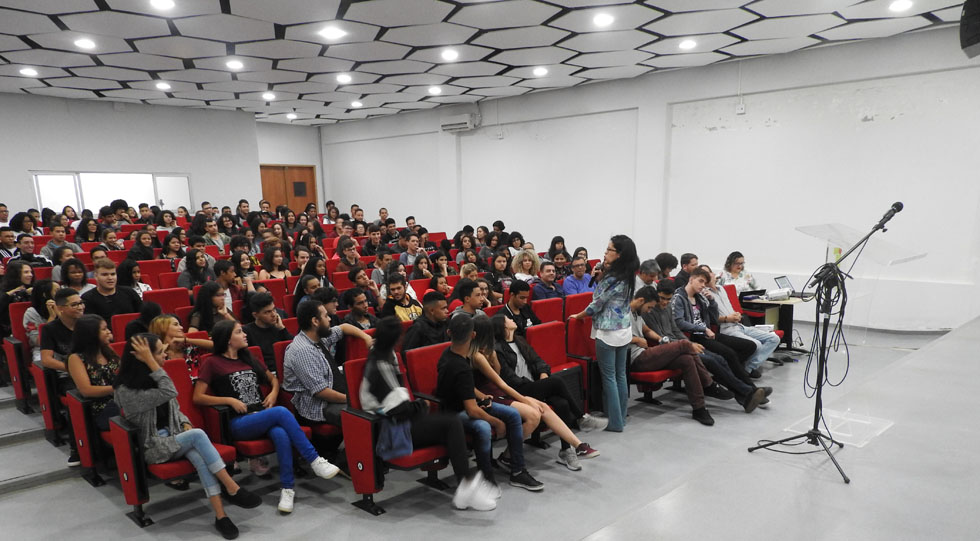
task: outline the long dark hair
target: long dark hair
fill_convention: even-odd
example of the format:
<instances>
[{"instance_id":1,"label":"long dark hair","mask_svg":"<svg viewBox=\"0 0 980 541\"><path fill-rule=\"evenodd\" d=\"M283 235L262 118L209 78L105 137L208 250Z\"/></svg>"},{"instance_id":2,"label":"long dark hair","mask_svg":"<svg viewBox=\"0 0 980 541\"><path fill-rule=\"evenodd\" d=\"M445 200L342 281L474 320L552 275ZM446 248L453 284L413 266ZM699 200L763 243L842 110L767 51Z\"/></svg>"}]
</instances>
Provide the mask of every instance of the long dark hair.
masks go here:
<instances>
[{"instance_id":1,"label":"long dark hair","mask_svg":"<svg viewBox=\"0 0 980 541\"><path fill-rule=\"evenodd\" d=\"M237 321L225 320L215 324L212 331L213 350L215 354L226 357L230 347L230 340L236 325L240 325ZM262 366L253 358L249 349L246 347L237 351L238 360L250 365L257 375L259 383L266 383L266 368Z\"/></svg>"},{"instance_id":2,"label":"long dark hair","mask_svg":"<svg viewBox=\"0 0 980 541\"><path fill-rule=\"evenodd\" d=\"M61 264L61 286L70 287L69 274L71 268L79 268L82 272L82 285L87 284L86 272L87 274L87 269L82 261L76 258L72 258Z\"/></svg>"},{"instance_id":3,"label":"long dark hair","mask_svg":"<svg viewBox=\"0 0 980 541\"><path fill-rule=\"evenodd\" d=\"M502 349L507 349L506 332L506 320L507 316L502 313L499 313L490 318L493 328L493 335L495 339L495 348ZM513 338L513 340L522 356L526 359L531 359L534 354L533 350L524 338L515 332Z\"/></svg>"},{"instance_id":4,"label":"long dark hair","mask_svg":"<svg viewBox=\"0 0 980 541\"><path fill-rule=\"evenodd\" d=\"M626 302L633 298L635 286L635 276L639 268L640 264L637 254L635 244L630 237L623 235L615 235L610 240L614 248L620 256L604 271L604 279L608 277L616 281L624 281L626 284Z\"/></svg>"},{"instance_id":5,"label":"long dark hair","mask_svg":"<svg viewBox=\"0 0 980 541\"><path fill-rule=\"evenodd\" d=\"M744 258L744 256L741 252L737 251L733 251L728 255L726 259L723 267L725 271L730 272L732 266L736 260L740 258Z\"/></svg>"},{"instance_id":6,"label":"long dark hair","mask_svg":"<svg viewBox=\"0 0 980 541\"><path fill-rule=\"evenodd\" d=\"M474 329L475 335L470 345L470 353L482 350L493 350L495 342L493 327L489 317L484 314L480 314L473 317Z\"/></svg>"},{"instance_id":7,"label":"long dark hair","mask_svg":"<svg viewBox=\"0 0 980 541\"><path fill-rule=\"evenodd\" d=\"M162 245L161 258L165 258L166 255L169 251L169 245L171 241L176 238L180 243L179 232L176 231L177 227L174 232L172 232L166 236ZM186 256L183 248L183 244L181 242L181 246L178 250L175 256L181 258Z\"/></svg>"},{"instance_id":8,"label":"long dark hair","mask_svg":"<svg viewBox=\"0 0 980 541\"><path fill-rule=\"evenodd\" d=\"M156 335L148 333L141 333L136 335L127 342L120 360L120 368L113 385L117 389L122 386L136 390L144 390L157 388L157 384L150 376L150 370L143 362L136 357L133 348L133 340L138 337L145 339L151 352L155 351L157 343L161 341Z\"/></svg>"},{"instance_id":9,"label":"long dark hair","mask_svg":"<svg viewBox=\"0 0 980 541\"><path fill-rule=\"evenodd\" d=\"M53 288L54 282L49 279L43 279L35 282L31 294L31 305L37 312L40 316L46 320L50 315L47 305L47 301L54 299Z\"/></svg>"},{"instance_id":10,"label":"long dark hair","mask_svg":"<svg viewBox=\"0 0 980 541\"><path fill-rule=\"evenodd\" d=\"M100 242L101 238L102 227L101 224L92 218L83 218L76 229L75 238L75 243L90 242ZM88 228L88 224L91 222L95 222L97 227L91 238L89 237Z\"/></svg>"},{"instance_id":11,"label":"long dark hair","mask_svg":"<svg viewBox=\"0 0 980 541\"><path fill-rule=\"evenodd\" d=\"M134 288L138 287L133 276L133 271L140 266L136 260L127 258L120 262L117 268L117 284L120 286Z\"/></svg>"},{"instance_id":12,"label":"long dark hair","mask_svg":"<svg viewBox=\"0 0 980 541\"><path fill-rule=\"evenodd\" d=\"M288 271L288 265L284 249L272 247L273 248L265 248L262 261L262 268L268 272L279 271ZM276 250L283 254L283 261L281 266L277 268L273 261Z\"/></svg>"},{"instance_id":13,"label":"long dark hair","mask_svg":"<svg viewBox=\"0 0 980 541\"><path fill-rule=\"evenodd\" d=\"M21 280L21 277L24 267L30 267L29 264L21 260L13 260L8 262L7 268L1 286L4 292L12 290L24 285ZM34 282L34 278L32 273L31 286Z\"/></svg>"},{"instance_id":14,"label":"long dark hair","mask_svg":"<svg viewBox=\"0 0 980 541\"><path fill-rule=\"evenodd\" d=\"M551 241L549 249L547 253L548 259L554 261L554 257L559 253L565 254L567 259L571 261L571 257L568 253L564 238L561 236L555 236ZM562 249L560 250L556 249L556 243L562 243Z\"/></svg>"},{"instance_id":15,"label":"long dark hair","mask_svg":"<svg viewBox=\"0 0 980 541\"><path fill-rule=\"evenodd\" d=\"M153 241L156 240L155 236L147 230L142 230L137 233L135 243L129 250L127 257L127 259L137 261L151 260L154 259ZM144 246L140 239L144 235L149 235L151 238L151 242L150 246Z\"/></svg>"},{"instance_id":16,"label":"long dark hair","mask_svg":"<svg viewBox=\"0 0 980 541\"><path fill-rule=\"evenodd\" d=\"M119 360L118 356L108 344L103 344L100 339L101 325L106 322L102 317L96 314L86 314L77 319L72 337L70 351L79 355L86 364L94 366L98 364L97 358L100 354L108 360Z\"/></svg>"},{"instance_id":17,"label":"long dark hair","mask_svg":"<svg viewBox=\"0 0 980 541\"><path fill-rule=\"evenodd\" d=\"M214 316L214 307L212 299L222 289L221 285L214 281L210 281L203 284L198 291L195 301L194 309L192 313L197 313L199 317L199 323L198 330L203 330L209 332L215 327ZM230 310L232 307L225 307Z\"/></svg>"},{"instance_id":18,"label":"long dark hair","mask_svg":"<svg viewBox=\"0 0 980 541\"><path fill-rule=\"evenodd\" d=\"M61 264L61 260L64 256L67 251L71 251L74 258L74 251L72 247L68 246L60 246L54 250L52 256L51 260L53 265L57 266Z\"/></svg>"},{"instance_id":19,"label":"long dark hair","mask_svg":"<svg viewBox=\"0 0 980 541\"><path fill-rule=\"evenodd\" d=\"M186 270L190 275L193 281L197 283L207 283L207 277L206 264L204 268L198 267L196 262L198 254L205 254L204 250L192 249L187 252L186 259ZM205 256L205 263L206 261L206 254Z\"/></svg>"}]
</instances>

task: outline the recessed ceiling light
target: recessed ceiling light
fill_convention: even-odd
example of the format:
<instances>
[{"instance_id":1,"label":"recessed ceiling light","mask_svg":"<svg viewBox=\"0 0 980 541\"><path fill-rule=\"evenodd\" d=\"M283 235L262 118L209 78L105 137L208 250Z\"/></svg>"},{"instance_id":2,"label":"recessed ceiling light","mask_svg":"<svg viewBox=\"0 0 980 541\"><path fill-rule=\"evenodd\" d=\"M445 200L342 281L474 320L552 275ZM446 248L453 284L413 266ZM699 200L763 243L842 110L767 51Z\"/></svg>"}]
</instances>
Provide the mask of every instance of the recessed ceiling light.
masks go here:
<instances>
[{"instance_id":1,"label":"recessed ceiling light","mask_svg":"<svg viewBox=\"0 0 980 541\"><path fill-rule=\"evenodd\" d=\"M889 5L890 11L895 12L903 12L908 10L913 7L913 2L910 0L896 0Z\"/></svg>"},{"instance_id":2,"label":"recessed ceiling light","mask_svg":"<svg viewBox=\"0 0 980 541\"><path fill-rule=\"evenodd\" d=\"M428 89L429 94L436 95L438 95L442 93L442 89L440 87L436 86L430 86Z\"/></svg>"},{"instance_id":3,"label":"recessed ceiling light","mask_svg":"<svg viewBox=\"0 0 980 541\"><path fill-rule=\"evenodd\" d=\"M337 82L342 83L349 83L353 80L352 79L351 75L343 73L336 75L336 78Z\"/></svg>"},{"instance_id":4,"label":"recessed ceiling light","mask_svg":"<svg viewBox=\"0 0 980 541\"><path fill-rule=\"evenodd\" d=\"M299 117L294 113L290 113L286 115L287 119L293 120Z\"/></svg>"},{"instance_id":5,"label":"recessed ceiling light","mask_svg":"<svg viewBox=\"0 0 980 541\"><path fill-rule=\"evenodd\" d=\"M238 70L243 69L244 65L241 61L237 60L230 60L226 62L226 66L230 69L234 70Z\"/></svg>"},{"instance_id":6,"label":"recessed ceiling light","mask_svg":"<svg viewBox=\"0 0 980 541\"><path fill-rule=\"evenodd\" d=\"M271 92L267 92L262 94L262 98L267 101L271 101L276 99L276 95Z\"/></svg>"},{"instance_id":7,"label":"recessed ceiling light","mask_svg":"<svg viewBox=\"0 0 980 541\"><path fill-rule=\"evenodd\" d=\"M171 85L165 82L159 82L155 85L157 89L162 90L169 90L171 89Z\"/></svg>"},{"instance_id":8,"label":"recessed ceiling light","mask_svg":"<svg viewBox=\"0 0 980 541\"><path fill-rule=\"evenodd\" d=\"M459 56L458 50L450 49L446 49L442 51L441 56L444 60L448 61L452 61L456 60Z\"/></svg>"},{"instance_id":9,"label":"recessed ceiling light","mask_svg":"<svg viewBox=\"0 0 980 541\"><path fill-rule=\"evenodd\" d=\"M594 24L599 27L606 27L610 25L614 22L615 18L611 15L607 13L600 13L595 15L593 19Z\"/></svg>"},{"instance_id":10,"label":"recessed ceiling light","mask_svg":"<svg viewBox=\"0 0 980 541\"><path fill-rule=\"evenodd\" d=\"M536 67L533 71L533 75L537 77L542 77L548 74L548 69L544 67Z\"/></svg>"},{"instance_id":11,"label":"recessed ceiling light","mask_svg":"<svg viewBox=\"0 0 980 541\"><path fill-rule=\"evenodd\" d=\"M33 77L38 75L38 73L35 69L31 68L23 68L18 72L22 75L26 76Z\"/></svg>"},{"instance_id":12,"label":"recessed ceiling light","mask_svg":"<svg viewBox=\"0 0 980 541\"><path fill-rule=\"evenodd\" d=\"M362 102L358 101L354 101L349 105L353 108L359 108L363 106Z\"/></svg>"},{"instance_id":13,"label":"recessed ceiling light","mask_svg":"<svg viewBox=\"0 0 980 541\"><path fill-rule=\"evenodd\" d=\"M150 0L150 5L159 10L169 10L175 7L175 2L172 0Z\"/></svg>"},{"instance_id":14,"label":"recessed ceiling light","mask_svg":"<svg viewBox=\"0 0 980 541\"><path fill-rule=\"evenodd\" d=\"M683 50L689 50L693 49L697 46L697 42L692 39L685 39L679 43L678 47Z\"/></svg>"},{"instance_id":15,"label":"recessed ceiling light","mask_svg":"<svg viewBox=\"0 0 980 541\"><path fill-rule=\"evenodd\" d=\"M82 38L75 41L74 44L78 47L84 49L92 49L96 47L95 42L90 39L86 38Z\"/></svg>"},{"instance_id":16,"label":"recessed ceiling light","mask_svg":"<svg viewBox=\"0 0 980 541\"><path fill-rule=\"evenodd\" d=\"M319 34L326 39L330 40L334 40L339 39L347 35L347 32L335 26L328 26L319 31Z\"/></svg>"}]
</instances>

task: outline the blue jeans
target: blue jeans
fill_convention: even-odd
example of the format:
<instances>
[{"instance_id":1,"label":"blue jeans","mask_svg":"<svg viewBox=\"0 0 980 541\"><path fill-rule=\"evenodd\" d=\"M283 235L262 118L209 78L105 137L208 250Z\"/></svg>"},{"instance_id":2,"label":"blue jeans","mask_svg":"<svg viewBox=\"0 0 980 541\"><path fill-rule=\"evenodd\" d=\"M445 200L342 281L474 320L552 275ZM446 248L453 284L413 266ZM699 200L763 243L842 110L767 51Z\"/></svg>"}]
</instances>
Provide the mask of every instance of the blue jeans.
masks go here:
<instances>
[{"instance_id":1,"label":"blue jeans","mask_svg":"<svg viewBox=\"0 0 980 541\"><path fill-rule=\"evenodd\" d=\"M231 434L234 439L248 440L266 436L273 441L279 463L281 487L292 489L295 484L293 469L293 448L295 448L304 459L311 463L319 457L318 453L306 437L292 413L284 407L278 406L261 411L236 417L231 420Z\"/></svg>"},{"instance_id":2,"label":"blue jeans","mask_svg":"<svg viewBox=\"0 0 980 541\"><path fill-rule=\"evenodd\" d=\"M628 352L628 345L620 346L610 346L597 338L596 343L597 359L602 379L602 385L604 408L609 422L606 430L620 432L624 430L628 399L628 388L626 371Z\"/></svg>"},{"instance_id":3,"label":"blue jeans","mask_svg":"<svg viewBox=\"0 0 980 541\"><path fill-rule=\"evenodd\" d=\"M512 474L516 474L525 469L525 461L523 453L523 424L519 413L515 408L502 404L492 403L490 407L484 410L490 415L499 419L504 422L507 428L506 435L510 452ZM491 463L491 426L488 422L481 419L472 419L465 411L461 411L459 415L465 431L473 436L477 465L488 479L493 480L493 469Z\"/></svg>"},{"instance_id":4,"label":"blue jeans","mask_svg":"<svg viewBox=\"0 0 980 541\"><path fill-rule=\"evenodd\" d=\"M199 428L195 428L176 435L175 439L180 445L179 450L175 453L174 458L185 458L193 464L198 474L207 496L211 497L220 494L220 485L214 474L227 467L205 432Z\"/></svg>"},{"instance_id":5,"label":"blue jeans","mask_svg":"<svg viewBox=\"0 0 980 541\"><path fill-rule=\"evenodd\" d=\"M757 346L755 352L745 363L746 370L750 372L760 367L772 354L776 350L780 343L780 338L774 333L749 326L749 327L731 329L724 332L726 334L751 341Z\"/></svg>"}]
</instances>

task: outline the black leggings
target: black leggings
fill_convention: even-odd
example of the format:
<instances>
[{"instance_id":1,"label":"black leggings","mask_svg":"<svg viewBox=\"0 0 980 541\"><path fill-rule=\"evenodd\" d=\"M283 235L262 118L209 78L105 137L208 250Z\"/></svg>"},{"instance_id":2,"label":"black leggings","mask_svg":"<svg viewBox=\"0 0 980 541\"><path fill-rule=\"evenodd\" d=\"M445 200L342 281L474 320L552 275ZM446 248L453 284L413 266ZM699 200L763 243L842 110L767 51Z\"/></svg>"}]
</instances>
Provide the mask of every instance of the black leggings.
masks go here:
<instances>
[{"instance_id":1,"label":"black leggings","mask_svg":"<svg viewBox=\"0 0 980 541\"><path fill-rule=\"evenodd\" d=\"M447 447L452 468L458 481L466 477L469 471L469 465L468 452L462 423L457 415L448 413L429 413L415 416L411 420L411 430L413 446L417 448L439 445L443 445Z\"/></svg>"},{"instance_id":2,"label":"black leggings","mask_svg":"<svg viewBox=\"0 0 980 541\"><path fill-rule=\"evenodd\" d=\"M568 427L578 429L577 420L584 414L576 407L576 402L564 381L553 377L547 377L536 381L523 383L514 389L519 393L548 403Z\"/></svg>"},{"instance_id":3,"label":"black leggings","mask_svg":"<svg viewBox=\"0 0 980 541\"><path fill-rule=\"evenodd\" d=\"M737 378L754 387L753 381L744 366L744 361L755 352L755 345L750 341L739 338L716 333L714 339L709 339L703 334L693 333L690 340L704 346L706 350L719 355L724 358L731 371ZM751 347L746 354L746 344Z\"/></svg>"}]
</instances>

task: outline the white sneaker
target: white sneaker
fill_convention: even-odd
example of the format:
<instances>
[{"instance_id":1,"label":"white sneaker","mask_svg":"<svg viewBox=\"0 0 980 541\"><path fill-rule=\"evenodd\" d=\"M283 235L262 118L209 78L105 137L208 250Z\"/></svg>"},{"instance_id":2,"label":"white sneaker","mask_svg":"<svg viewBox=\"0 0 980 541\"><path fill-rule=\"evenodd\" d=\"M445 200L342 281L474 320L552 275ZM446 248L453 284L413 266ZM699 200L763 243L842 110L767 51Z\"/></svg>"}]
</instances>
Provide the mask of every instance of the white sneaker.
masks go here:
<instances>
[{"instance_id":1,"label":"white sneaker","mask_svg":"<svg viewBox=\"0 0 980 541\"><path fill-rule=\"evenodd\" d=\"M579 462L578 456L575 448L569 447L568 448L560 450L557 460L558 463L566 466L570 471L580 471L582 468Z\"/></svg>"},{"instance_id":2,"label":"white sneaker","mask_svg":"<svg viewBox=\"0 0 980 541\"><path fill-rule=\"evenodd\" d=\"M294 506L295 493L294 489L282 488L280 499L278 505L278 510L283 513L292 513Z\"/></svg>"},{"instance_id":3,"label":"white sneaker","mask_svg":"<svg viewBox=\"0 0 980 541\"><path fill-rule=\"evenodd\" d=\"M502 495L501 490L499 484L494 483L484 478L482 490L486 496L494 500L499 500Z\"/></svg>"},{"instance_id":4,"label":"white sneaker","mask_svg":"<svg viewBox=\"0 0 980 541\"><path fill-rule=\"evenodd\" d=\"M608 419L593 416L589 414L584 414L579 420L579 428L584 431L588 432L596 429L603 430L608 426Z\"/></svg>"},{"instance_id":5,"label":"white sneaker","mask_svg":"<svg viewBox=\"0 0 980 541\"><path fill-rule=\"evenodd\" d=\"M453 499L453 504L456 509L464 510L470 508L480 511L487 511L495 509L496 505L496 501L488 496L484 487L485 480L479 472L472 477L463 479L455 492Z\"/></svg>"},{"instance_id":6,"label":"white sneaker","mask_svg":"<svg viewBox=\"0 0 980 541\"><path fill-rule=\"evenodd\" d=\"M338 467L332 464L323 457L319 457L311 463L312 468L317 476L324 479L329 479L337 475L341 471Z\"/></svg>"}]
</instances>

